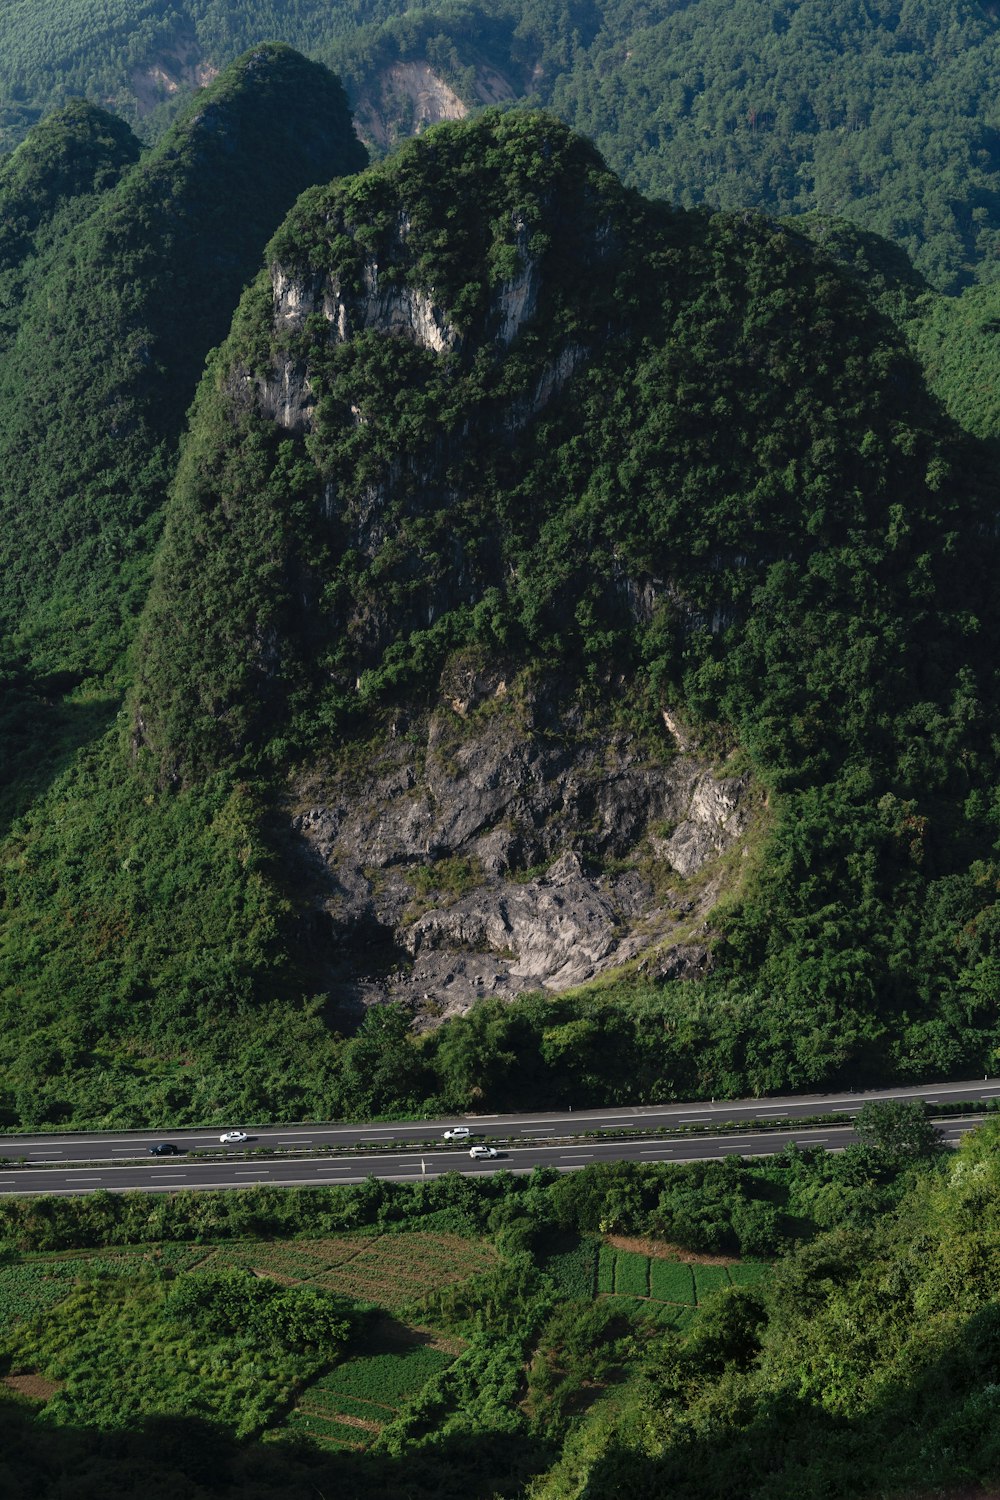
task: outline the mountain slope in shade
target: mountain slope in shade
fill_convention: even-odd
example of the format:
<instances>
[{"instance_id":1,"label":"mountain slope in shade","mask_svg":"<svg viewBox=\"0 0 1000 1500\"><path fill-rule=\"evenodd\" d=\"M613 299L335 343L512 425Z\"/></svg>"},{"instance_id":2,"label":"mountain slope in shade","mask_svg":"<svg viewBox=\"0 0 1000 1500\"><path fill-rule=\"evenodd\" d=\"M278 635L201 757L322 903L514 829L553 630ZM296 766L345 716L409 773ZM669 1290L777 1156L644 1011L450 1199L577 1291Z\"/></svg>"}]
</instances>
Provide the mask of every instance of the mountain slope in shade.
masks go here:
<instances>
[{"instance_id":1,"label":"mountain slope in shade","mask_svg":"<svg viewBox=\"0 0 1000 1500\"><path fill-rule=\"evenodd\" d=\"M363 163L342 93L333 76L284 47L268 45L247 53L190 105L183 119L100 202L27 283L15 333L0 370L0 564L5 582L0 593L0 618L12 655L37 669L90 675L117 665L142 596L150 551L180 426L207 350L224 335L242 286L257 265L264 243L297 194L311 182L356 169ZM24 194L17 175L21 159L44 162L34 175L46 182L42 141L61 132L65 159L88 162L89 143L79 145L81 113L72 113L43 127L8 164L2 190L16 213Z\"/></svg>"}]
</instances>

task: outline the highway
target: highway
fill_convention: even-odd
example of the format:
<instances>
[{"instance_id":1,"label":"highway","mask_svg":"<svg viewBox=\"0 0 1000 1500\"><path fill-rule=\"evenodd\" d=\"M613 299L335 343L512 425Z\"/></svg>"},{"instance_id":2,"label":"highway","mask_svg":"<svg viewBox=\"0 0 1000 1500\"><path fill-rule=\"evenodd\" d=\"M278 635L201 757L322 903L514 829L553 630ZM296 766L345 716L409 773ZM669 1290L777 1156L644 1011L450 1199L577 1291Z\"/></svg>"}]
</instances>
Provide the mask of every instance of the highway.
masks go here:
<instances>
[{"instance_id":1,"label":"highway","mask_svg":"<svg viewBox=\"0 0 1000 1500\"><path fill-rule=\"evenodd\" d=\"M781 1151L790 1141L838 1150L855 1138L848 1124L792 1128L795 1120L833 1113L854 1114L870 1099L924 1100L941 1106L982 1102L1000 1097L1000 1079L848 1093L543 1114L463 1117L413 1123L264 1126L242 1125L250 1138L245 1146L222 1147L220 1129L0 1136L0 1194L73 1194L107 1190L177 1191L181 1189L242 1187L258 1183L299 1186L355 1183L370 1175L396 1180L436 1177L455 1169L473 1175L500 1170L525 1172L544 1165L567 1171L602 1160L685 1161L736 1154L766 1155ZM472 1161L467 1146L444 1146L444 1129L467 1124L475 1141L496 1141L502 1154L493 1160ZM950 1143L984 1117L971 1114L941 1126ZM655 1136L657 1131L687 1127L710 1129L712 1135L684 1134L672 1139ZM166 1141L178 1146L181 1155L150 1158L150 1145ZM761 1129L726 1132L726 1124L755 1121ZM187 1155L211 1151L212 1160Z\"/></svg>"}]
</instances>

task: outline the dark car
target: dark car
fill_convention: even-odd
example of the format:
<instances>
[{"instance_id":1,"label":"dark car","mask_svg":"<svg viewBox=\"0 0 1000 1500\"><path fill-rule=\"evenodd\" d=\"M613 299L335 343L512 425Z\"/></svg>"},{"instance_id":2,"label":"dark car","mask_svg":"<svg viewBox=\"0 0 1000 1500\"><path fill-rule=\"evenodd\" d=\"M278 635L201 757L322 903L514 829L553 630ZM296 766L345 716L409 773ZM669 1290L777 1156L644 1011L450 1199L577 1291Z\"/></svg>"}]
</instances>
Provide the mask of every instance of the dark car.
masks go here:
<instances>
[{"instance_id":1,"label":"dark car","mask_svg":"<svg viewBox=\"0 0 1000 1500\"><path fill-rule=\"evenodd\" d=\"M156 1156L171 1156L181 1154L181 1148L174 1144L166 1142L152 1145L149 1149L149 1154Z\"/></svg>"}]
</instances>

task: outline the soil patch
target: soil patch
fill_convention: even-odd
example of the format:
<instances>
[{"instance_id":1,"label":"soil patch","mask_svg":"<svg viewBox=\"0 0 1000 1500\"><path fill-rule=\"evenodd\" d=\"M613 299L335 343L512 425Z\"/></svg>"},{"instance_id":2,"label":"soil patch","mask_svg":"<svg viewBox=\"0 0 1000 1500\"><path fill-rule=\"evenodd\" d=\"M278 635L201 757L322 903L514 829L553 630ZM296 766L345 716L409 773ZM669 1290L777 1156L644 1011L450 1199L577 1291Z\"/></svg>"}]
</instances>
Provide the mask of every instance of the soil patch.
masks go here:
<instances>
[{"instance_id":1,"label":"soil patch","mask_svg":"<svg viewBox=\"0 0 1000 1500\"><path fill-rule=\"evenodd\" d=\"M2 1378L1 1384L19 1395L32 1400L47 1402L61 1387L63 1382L49 1380L38 1374L27 1374L9 1375Z\"/></svg>"},{"instance_id":2,"label":"soil patch","mask_svg":"<svg viewBox=\"0 0 1000 1500\"><path fill-rule=\"evenodd\" d=\"M336 1420L339 1424L360 1429L378 1434L382 1431L383 1424L370 1420L351 1415L338 1411L336 1415Z\"/></svg>"},{"instance_id":3,"label":"soil patch","mask_svg":"<svg viewBox=\"0 0 1000 1500\"><path fill-rule=\"evenodd\" d=\"M605 1235L604 1239L606 1243L616 1248L648 1256L652 1258L663 1259L689 1264L720 1266L732 1266L740 1264L739 1257L695 1253L671 1243L647 1238L636 1238L618 1235ZM982 1500L991 1500L991 1497L982 1497Z\"/></svg>"}]
</instances>

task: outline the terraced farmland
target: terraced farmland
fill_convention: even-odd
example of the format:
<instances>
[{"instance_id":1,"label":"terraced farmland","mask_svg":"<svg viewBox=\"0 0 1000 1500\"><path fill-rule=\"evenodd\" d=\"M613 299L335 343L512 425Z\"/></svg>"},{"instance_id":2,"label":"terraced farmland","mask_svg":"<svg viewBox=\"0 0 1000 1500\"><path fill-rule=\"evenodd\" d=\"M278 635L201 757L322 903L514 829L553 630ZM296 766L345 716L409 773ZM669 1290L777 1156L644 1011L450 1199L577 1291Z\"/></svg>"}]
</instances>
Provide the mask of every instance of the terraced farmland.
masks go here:
<instances>
[{"instance_id":1,"label":"terraced farmland","mask_svg":"<svg viewBox=\"0 0 1000 1500\"><path fill-rule=\"evenodd\" d=\"M602 1243L599 1250L597 1285L598 1295L672 1305L680 1309L694 1309L714 1292L732 1285L759 1285L768 1275L770 1267L761 1263L747 1262L731 1265L688 1263L649 1255Z\"/></svg>"},{"instance_id":2,"label":"terraced farmland","mask_svg":"<svg viewBox=\"0 0 1000 1500\"><path fill-rule=\"evenodd\" d=\"M422 1389L429 1379L445 1370L453 1361L454 1354L427 1343L415 1343L391 1351L358 1356L337 1366L306 1389L289 1417L287 1426L294 1431L306 1432L323 1443L343 1447L362 1448L370 1444L395 1417L405 1402Z\"/></svg>"},{"instance_id":3,"label":"terraced farmland","mask_svg":"<svg viewBox=\"0 0 1000 1500\"><path fill-rule=\"evenodd\" d=\"M313 1278L316 1285L361 1301L370 1301L393 1310L419 1299L428 1292L461 1282L489 1268L498 1258L494 1247L480 1240L468 1240L456 1235L413 1232L405 1235L387 1236L367 1241L357 1254Z\"/></svg>"},{"instance_id":4,"label":"terraced farmland","mask_svg":"<svg viewBox=\"0 0 1000 1500\"><path fill-rule=\"evenodd\" d=\"M238 1267L291 1284L305 1281L360 1302L370 1302L394 1311L431 1291L461 1282L493 1265L499 1257L491 1244L453 1234L410 1232L401 1235L345 1236L308 1241L245 1242L215 1246L198 1268Z\"/></svg>"}]
</instances>

